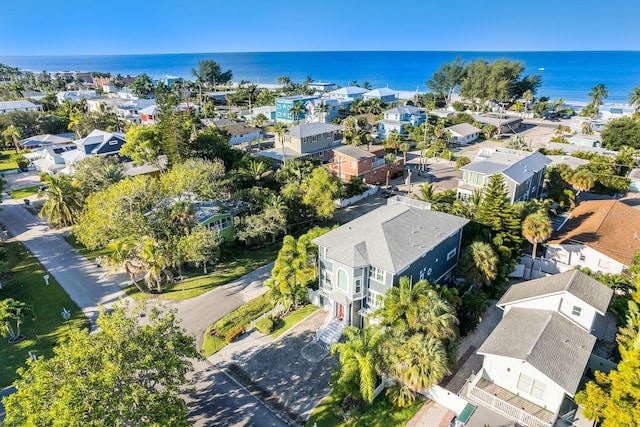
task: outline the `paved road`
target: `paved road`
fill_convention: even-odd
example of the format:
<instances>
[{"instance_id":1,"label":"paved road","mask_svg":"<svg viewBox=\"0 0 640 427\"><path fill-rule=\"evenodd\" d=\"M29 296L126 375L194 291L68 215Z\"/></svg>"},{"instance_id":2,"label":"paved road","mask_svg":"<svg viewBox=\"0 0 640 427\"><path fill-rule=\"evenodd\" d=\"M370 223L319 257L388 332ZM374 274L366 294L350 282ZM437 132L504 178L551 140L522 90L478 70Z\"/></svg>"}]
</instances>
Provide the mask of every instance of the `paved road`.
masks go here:
<instances>
[{"instance_id":1,"label":"paved road","mask_svg":"<svg viewBox=\"0 0 640 427\"><path fill-rule=\"evenodd\" d=\"M287 425L266 408L259 400L238 384L222 371L215 367L211 366L199 371L194 375L195 387L196 391L184 397L189 409L189 420L194 427L209 426L283 426Z\"/></svg>"},{"instance_id":2,"label":"paved road","mask_svg":"<svg viewBox=\"0 0 640 427\"><path fill-rule=\"evenodd\" d=\"M113 280L100 278L101 272L93 264L89 262L66 242L60 232L49 229L46 223L37 216L32 214L23 207L22 201L18 202L4 193L0 213L0 222L9 233L10 237L22 242L58 282L81 309L94 327L98 314L98 304L107 305L127 296ZM44 278L41 286L45 287Z\"/></svg>"},{"instance_id":3,"label":"paved road","mask_svg":"<svg viewBox=\"0 0 640 427\"><path fill-rule=\"evenodd\" d=\"M263 294L269 289L262 284L268 278L273 267L273 263L269 263L242 277L235 281L219 287L197 297L172 304L178 311L178 315L182 320L182 325L188 332L196 337L198 349L202 346L204 332L207 327L224 316L242 305L246 302Z\"/></svg>"}]
</instances>

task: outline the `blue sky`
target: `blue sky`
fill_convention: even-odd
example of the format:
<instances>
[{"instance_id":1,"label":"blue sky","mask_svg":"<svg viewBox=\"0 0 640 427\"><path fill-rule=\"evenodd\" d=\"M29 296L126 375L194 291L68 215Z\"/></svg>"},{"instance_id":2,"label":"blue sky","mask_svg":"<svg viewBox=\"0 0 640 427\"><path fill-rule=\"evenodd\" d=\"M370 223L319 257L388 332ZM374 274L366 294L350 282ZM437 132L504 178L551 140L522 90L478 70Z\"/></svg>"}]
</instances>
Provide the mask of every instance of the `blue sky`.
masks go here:
<instances>
[{"instance_id":1,"label":"blue sky","mask_svg":"<svg viewBox=\"0 0 640 427\"><path fill-rule=\"evenodd\" d=\"M409 1L401 2L374 0L363 2L352 0L294 1L272 0L184 0L180 1L112 0L105 2L38 0L5 0L0 11L0 55L124 54L161 53L339 50L435 50L460 51L610 50L638 50L640 38L640 0L583 0L531 1L507 0Z\"/></svg>"}]
</instances>

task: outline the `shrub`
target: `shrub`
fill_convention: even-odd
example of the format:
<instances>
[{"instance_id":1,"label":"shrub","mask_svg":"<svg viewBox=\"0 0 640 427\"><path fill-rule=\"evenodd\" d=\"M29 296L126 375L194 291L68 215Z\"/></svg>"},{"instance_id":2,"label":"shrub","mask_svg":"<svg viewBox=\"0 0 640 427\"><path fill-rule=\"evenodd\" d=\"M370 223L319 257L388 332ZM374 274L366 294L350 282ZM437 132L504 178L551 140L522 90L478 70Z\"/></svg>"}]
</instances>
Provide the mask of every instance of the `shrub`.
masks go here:
<instances>
[{"instance_id":1,"label":"shrub","mask_svg":"<svg viewBox=\"0 0 640 427\"><path fill-rule=\"evenodd\" d=\"M463 157L459 157L456 161L456 170L458 170L468 164L472 162L471 161L468 157L462 156Z\"/></svg>"},{"instance_id":2,"label":"shrub","mask_svg":"<svg viewBox=\"0 0 640 427\"><path fill-rule=\"evenodd\" d=\"M276 324L272 316L268 316L261 319L256 322L256 329L262 333L267 335L271 333L274 329Z\"/></svg>"},{"instance_id":3,"label":"shrub","mask_svg":"<svg viewBox=\"0 0 640 427\"><path fill-rule=\"evenodd\" d=\"M451 161L453 158L453 152L447 149L446 149L441 152L441 158Z\"/></svg>"},{"instance_id":4,"label":"shrub","mask_svg":"<svg viewBox=\"0 0 640 427\"><path fill-rule=\"evenodd\" d=\"M225 342L230 343L234 341L246 331L246 330L245 326L237 326L229 331L225 336Z\"/></svg>"},{"instance_id":5,"label":"shrub","mask_svg":"<svg viewBox=\"0 0 640 427\"><path fill-rule=\"evenodd\" d=\"M452 103L452 107L458 112L462 112L466 110L466 108L465 104L459 101L456 101Z\"/></svg>"}]
</instances>

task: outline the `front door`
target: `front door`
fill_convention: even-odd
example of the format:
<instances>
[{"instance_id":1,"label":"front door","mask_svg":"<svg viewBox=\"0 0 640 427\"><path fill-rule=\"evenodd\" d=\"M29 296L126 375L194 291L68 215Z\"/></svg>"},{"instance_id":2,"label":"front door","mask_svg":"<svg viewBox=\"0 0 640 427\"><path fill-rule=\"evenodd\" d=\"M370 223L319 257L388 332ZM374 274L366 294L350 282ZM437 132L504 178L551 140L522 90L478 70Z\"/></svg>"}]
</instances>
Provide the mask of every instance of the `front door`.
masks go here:
<instances>
[{"instance_id":1,"label":"front door","mask_svg":"<svg viewBox=\"0 0 640 427\"><path fill-rule=\"evenodd\" d=\"M337 315L340 320L344 319L344 305L338 303L337 305L338 311Z\"/></svg>"}]
</instances>

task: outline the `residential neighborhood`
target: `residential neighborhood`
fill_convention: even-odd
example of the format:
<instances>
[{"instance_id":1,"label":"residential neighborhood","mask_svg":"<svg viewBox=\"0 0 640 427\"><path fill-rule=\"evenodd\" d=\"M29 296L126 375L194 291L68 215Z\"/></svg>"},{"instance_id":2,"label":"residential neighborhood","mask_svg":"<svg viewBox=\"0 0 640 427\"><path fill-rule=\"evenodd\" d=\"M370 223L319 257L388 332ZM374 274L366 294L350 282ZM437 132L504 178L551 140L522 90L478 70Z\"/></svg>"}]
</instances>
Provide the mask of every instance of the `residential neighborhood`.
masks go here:
<instances>
[{"instance_id":1,"label":"residential neighborhood","mask_svg":"<svg viewBox=\"0 0 640 427\"><path fill-rule=\"evenodd\" d=\"M533 97L537 87L514 61L486 63L488 76L492 66L512 69L511 92L503 98L469 90L462 63L446 63L434 75L460 66L460 80L448 89L431 80L430 93L403 91L354 80L344 87L328 80L297 82L283 75L275 85L237 81L213 59L203 59L192 69L193 78L112 75L108 73L36 73L0 66L0 170L3 195L0 216L0 321L8 341L0 350L7 365L0 371L5 425L51 425L57 415L86 422L99 415L113 425L346 425L592 427L606 420L600 405L621 406L616 394L637 392L636 385L611 381L637 359L640 228L640 129L637 112L603 108L595 87L592 102L577 112L563 102ZM55 396L55 405L42 401L40 389Z\"/></svg>"}]
</instances>

